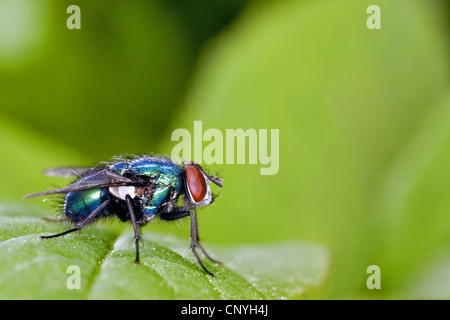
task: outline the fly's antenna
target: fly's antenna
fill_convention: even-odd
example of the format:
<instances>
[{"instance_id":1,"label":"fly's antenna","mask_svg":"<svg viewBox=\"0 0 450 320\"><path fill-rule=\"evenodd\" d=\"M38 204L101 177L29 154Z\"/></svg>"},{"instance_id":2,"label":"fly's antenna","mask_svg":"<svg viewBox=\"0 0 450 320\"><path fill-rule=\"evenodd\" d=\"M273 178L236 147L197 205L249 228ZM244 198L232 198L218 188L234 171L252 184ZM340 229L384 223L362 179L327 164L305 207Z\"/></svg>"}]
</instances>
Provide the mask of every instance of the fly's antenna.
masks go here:
<instances>
[{"instance_id":1,"label":"fly's antenna","mask_svg":"<svg viewBox=\"0 0 450 320\"><path fill-rule=\"evenodd\" d=\"M213 183L217 185L217 186L222 188L223 186L222 181L223 183L223 179L215 176L208 176L208 177Z\"/></svg>"}]
</instances>

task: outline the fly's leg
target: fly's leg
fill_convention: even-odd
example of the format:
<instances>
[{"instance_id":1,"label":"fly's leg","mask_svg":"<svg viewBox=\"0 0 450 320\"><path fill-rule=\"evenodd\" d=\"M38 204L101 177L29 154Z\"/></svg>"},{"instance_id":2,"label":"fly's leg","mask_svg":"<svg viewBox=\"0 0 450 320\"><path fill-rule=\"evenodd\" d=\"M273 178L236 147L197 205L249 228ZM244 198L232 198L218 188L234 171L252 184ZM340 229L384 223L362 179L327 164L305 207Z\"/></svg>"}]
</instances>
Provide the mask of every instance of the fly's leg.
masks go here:
<instances>
[{"instance_id":1,"label":"fly's leg","mask_svg":"<svg viewBox=\"0 0 450 320\"><path fill-rule=\"evenodd\" d=\"M66 235L66 234L81 230L84 227L88 224L94 221L100 212L108 205L110 201L106 200L82 221L75 226L77 227L64 231L64 232L48 236L40 236L41 239L45 239L54 238Z\"/></svg>"},{"instance_id":2,"label":"fly's leg","mask_svg":"<svg viewBox=\"0 0 450 320\"><path fill-rule=\"evenodd\" d=\"M207 258L211 261L218 264L222 264L222 263L212 258L205 250L202 246L199 241L198 228L196 213L196 211L194 208L193 212L190 212L191 224L191 248L193 248L198 247Z\"/></svg>"},{"instance_id":3,"label":"fly's leg","mask_svg":"<svg viewBox=\"0 0 450 320\"><path fill-rule=\"evenodd\" d=\"M139 262L139 241L141 240L140 236L136 217L134 211L132 203L132 199L128 194L126 197L126 201L131 220L134 230L136 244L136 256L135 263L138 264Z\"/></svg>"},{"instance_id":4,"label":"fly's leg","mask_svg":"<svg viewBox=\"0 0 450 320\"><path fill-rule=\"evenodd\" d=\"M185 217L189 215L191 219L191 225L190 229L191 237L191 243L190 247L197 261L204 271L211 276L214 277L215 275L208 270L203 264L195 248L199 248L206 257L210 260L216 263L220 263L209 256L199 242L198 230L197 223L196 212L194 208L193 212L188 210L184 211L183 212L184 208L177 208L178 210L170 212L161 213L159 217L163 220L174 220L179 219Z\"/></svg>"},{"instance_id":5,"label":"fly's leg","mask_svg":"<svg viewBox=\"0 0 450 320\"><path fill-rule=\"evenodd\" d=\"M206 268L202 263L195 248L198 247L204 254L205 252L204 250L199 243L199 241L197 223L195 208L194 211L190 212L191 224L191 249L193 253L200 265L204 270L204 271L210 275L210 276L215 277L215 275L206 269ZM206 257L210 259L209 255L205 254Z\"/></svg>"}]
</instances>

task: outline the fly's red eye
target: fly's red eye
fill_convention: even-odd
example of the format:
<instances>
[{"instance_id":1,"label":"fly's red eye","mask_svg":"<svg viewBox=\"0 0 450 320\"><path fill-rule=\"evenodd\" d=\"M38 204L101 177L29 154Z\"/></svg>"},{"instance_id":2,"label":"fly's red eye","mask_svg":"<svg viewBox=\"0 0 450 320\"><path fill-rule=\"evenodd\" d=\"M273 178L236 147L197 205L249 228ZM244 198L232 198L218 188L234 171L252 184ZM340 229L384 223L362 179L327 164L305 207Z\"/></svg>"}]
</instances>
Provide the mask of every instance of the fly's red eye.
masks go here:
<instances>
[{"instance_id":1,"label":"fly's red eye","mask_svg":"<svg viewBox=\"0 0 450 320\"><path fill-rule=\"evenodd\" d=\"M195 202L199 202L203 200L204 199L207 192L207 188L205 179L202 173L199 169L194 166L189 165L191 166L186 166L186 176L189 189L192 196Z\"/></svg>"}]
</instances>

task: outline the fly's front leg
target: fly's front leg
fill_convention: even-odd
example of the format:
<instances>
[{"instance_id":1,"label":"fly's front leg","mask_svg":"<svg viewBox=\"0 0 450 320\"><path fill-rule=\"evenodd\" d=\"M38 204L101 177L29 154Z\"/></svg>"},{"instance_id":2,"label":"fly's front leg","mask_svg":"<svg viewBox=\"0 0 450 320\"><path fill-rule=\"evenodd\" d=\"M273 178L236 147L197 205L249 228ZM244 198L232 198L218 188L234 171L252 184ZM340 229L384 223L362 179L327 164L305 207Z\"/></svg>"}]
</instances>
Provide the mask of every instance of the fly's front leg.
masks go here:
<instances>
[{"instance_id":1,"label":"fly's front leg","mask_svg":"<svg viewBox=\"0 0 450 320\"><path fill-rule=\"evenodd\" d=\"M185 217L189 215L191 219L191 225L190 229L191 233L191 243L190 247L197 261L204 271L211 276L214 277L214 274L209 271L203 264L195 248L199 248L206 257L212 261L216 263L220 263L209 256L199 242L197 222L196 213L194 208L193 211L190 211L186 208L176 208L178 209L171 212L164 212L159 215L162 220L174 220L179 219Z\"/></svg>"},{"instance_id":2,"label":"fly's front leg","mask_svg":"<svg viewBox=\"0 0 450 320\"><path fill-rule=\"evenodd\" d=\"M211 261L218 264L222 264L222 263L212 258L205 250L202 246L199 241L198 227L196 214L196 210L194 208L193 212L190 212L191 224L191 248L193 248L198 247L207 258Z\"/></svg>"}]
</instances>

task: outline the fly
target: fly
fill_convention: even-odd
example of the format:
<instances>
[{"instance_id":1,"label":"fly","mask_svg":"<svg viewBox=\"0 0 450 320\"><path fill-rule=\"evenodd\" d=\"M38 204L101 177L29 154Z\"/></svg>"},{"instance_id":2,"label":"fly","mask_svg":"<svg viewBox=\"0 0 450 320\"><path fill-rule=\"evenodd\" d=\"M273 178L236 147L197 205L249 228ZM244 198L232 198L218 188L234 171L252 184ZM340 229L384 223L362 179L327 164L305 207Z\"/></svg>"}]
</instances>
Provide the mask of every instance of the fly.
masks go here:
<instances>
[{"instance_id":1,"label":"fly","mask_svg":"<svg viewBox=\"0 0 450 320\"><path fill-rule=\"evenodd\" d=\"M178 165L167 156L134 155L136 156L116 157L111 162L103 163L94 167L66 167L47 170L46 174L53 176L76 177L74 182L62 188L27 195L25 198L48 195L63 195L64 205L62 210L66 219L75 224L74 228L49 236L41 236L42 239L56 238L79 230L99 219L116 215L123 222L131 221L134 229L136 252L135 263L139 263L139 254L140 228L155 218L163 220L175 220L190 216L191 249L196 259L204 271L209 275L214 276L203 264L196 250L198 247L209 260L220 263L210 257L201 245L199 241L196 212L196 208L210 205L214 199L210 186L211 182L220 187L223 179L207 174L202 167L194 162L189 162Z\"/></svg>"}]
</instances>

